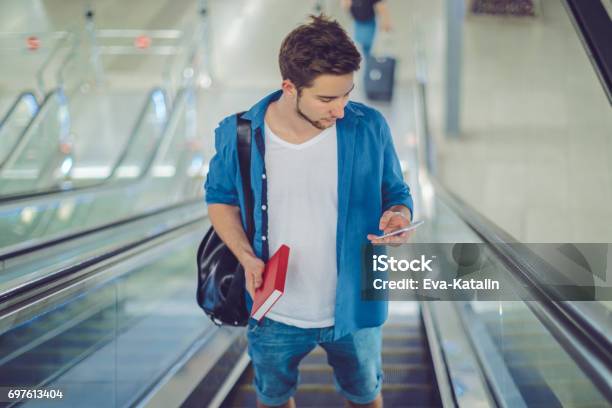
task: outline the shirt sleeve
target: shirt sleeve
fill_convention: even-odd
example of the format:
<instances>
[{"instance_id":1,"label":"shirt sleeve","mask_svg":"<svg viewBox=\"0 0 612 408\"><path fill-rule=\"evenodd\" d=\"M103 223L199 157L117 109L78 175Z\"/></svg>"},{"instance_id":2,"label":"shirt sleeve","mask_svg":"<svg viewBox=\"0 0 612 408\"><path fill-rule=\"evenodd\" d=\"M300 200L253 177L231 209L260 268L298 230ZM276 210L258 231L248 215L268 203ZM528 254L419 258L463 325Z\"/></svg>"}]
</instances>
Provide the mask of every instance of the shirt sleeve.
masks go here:
<instances>
[{"instance_id":1,"label":"shirt sleeve","mask_svg":"<svg viewBox=\"0 0 612 408\"><path fill-rule=\"evenodd\" d=\"M387 210L391 207L397 205L402 205L410 209L412 221L414 211L413 204L413 200L411 195L409 186L405 183L399 160L394 147L390 129L385 119L381 117L382 123L381 130L384 143L383 162L382 194L383 204L383 211Z\"/></svg>"},{"instance_id":2,"label":"shirt sleeve","mask_svg":"<svg viewBox=\"0 0 612 408\"><path fill-rule=\"evenodd\" d=\"M237 162L234 157L231 144L222 138L227 137L221 129L221 127L217 127L215 131L215 146L216 152L209 164L209 169L204 187L205 191L205 202L208 204L223 204L239 206L239 199L238 192L236 188L236 167Z\"/></svg>"}]
</instances>

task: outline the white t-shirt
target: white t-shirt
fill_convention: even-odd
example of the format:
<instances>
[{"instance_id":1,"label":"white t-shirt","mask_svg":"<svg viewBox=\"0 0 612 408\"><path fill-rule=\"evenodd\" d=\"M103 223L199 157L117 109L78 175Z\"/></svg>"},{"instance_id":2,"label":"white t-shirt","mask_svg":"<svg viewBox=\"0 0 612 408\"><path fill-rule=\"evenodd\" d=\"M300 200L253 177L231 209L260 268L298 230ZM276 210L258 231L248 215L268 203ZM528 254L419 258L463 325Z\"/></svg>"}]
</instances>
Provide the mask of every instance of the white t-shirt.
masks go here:
<instances>
[{"instance_id":1,"label":"white t-shirt","mask_svg":"<svg viewBox=\"0 0 612 408\"><path fill-rule=\"evenodd\" d=\"M302 328L311 328L333 326L334 322L337 276L336 249L338 164L337 157L337 138L335 126L325 129L318 135L304 143L296 145L282 140L265 124L265 161L267 177L268 219L268 244L271 257L283 243L290 247L289 261L284 293L266 315L270 319Z\"/></svg>"}]
</instances>

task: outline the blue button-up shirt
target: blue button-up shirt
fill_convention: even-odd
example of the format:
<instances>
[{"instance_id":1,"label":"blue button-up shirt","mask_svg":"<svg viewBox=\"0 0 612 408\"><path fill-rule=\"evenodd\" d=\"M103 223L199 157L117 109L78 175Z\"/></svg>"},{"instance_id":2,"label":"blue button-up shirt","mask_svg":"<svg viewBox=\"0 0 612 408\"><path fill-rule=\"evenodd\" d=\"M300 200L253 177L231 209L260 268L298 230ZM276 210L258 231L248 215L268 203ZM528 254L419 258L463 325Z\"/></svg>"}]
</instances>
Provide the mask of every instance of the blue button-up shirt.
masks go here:
<instances>
[{"instance_id":1,"label":"blue button-up shirt","mask_svg":"<svg viewBox=\"0 0 612 408\"><path fill-rule=\"evenodd\" d=\"M387 319L387 301L368 301L361 298L361 276L363 249L368 244L367 233L380 234L379 225L380 217L384 211L395 205L407 206L413 214L413 202L409 188L403 179L399 161L395 151L390 130L383 116L376 110L356 102L350 102L345 106L344 117L336 122L338 150L338 212L336 245L337 279L334 338L337 339L360 328L379 326ZM237 126L235 114L221 121L215 132L216 155L211 159L205 187L206 195L205 199L208 204L218 203L240 206L243 224L246 230L244 198L237 149ZM265 147L263 133L265 112L271 102L280 98L282 91L277 91L267 96L242 116L251 121L252 139L255 143L251 143L251 185L253 190L255 235L251 243L256 255L266 262L269 255L267 240L267 188L265 162ZM247 303L250 308L251 300L247 293Z\"/></svg>"}]
</instances>

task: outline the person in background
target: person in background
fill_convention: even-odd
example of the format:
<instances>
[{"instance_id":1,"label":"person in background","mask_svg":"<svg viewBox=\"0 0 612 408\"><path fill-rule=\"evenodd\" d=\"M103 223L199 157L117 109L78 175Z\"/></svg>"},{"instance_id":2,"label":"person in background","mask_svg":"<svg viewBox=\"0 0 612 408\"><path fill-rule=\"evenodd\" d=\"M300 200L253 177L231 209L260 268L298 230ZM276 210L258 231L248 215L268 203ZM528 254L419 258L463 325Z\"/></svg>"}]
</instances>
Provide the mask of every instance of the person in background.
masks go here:
<instances>
[{"instance_id":1,"label":"person in background","mask_svg":"<svg viewBox=\"0 0 612 408\"><path fill-rule=\"evenodd\" d=\"M354 39L360 46L365 59L370 56L375 37L377 26L377 17L380 17L380 21L381 29L386 32L391 31L392 27L388 8L385 0L341 0L342 6L345 10L349 11L354 20Z\"/></svg>"}]
</instances>

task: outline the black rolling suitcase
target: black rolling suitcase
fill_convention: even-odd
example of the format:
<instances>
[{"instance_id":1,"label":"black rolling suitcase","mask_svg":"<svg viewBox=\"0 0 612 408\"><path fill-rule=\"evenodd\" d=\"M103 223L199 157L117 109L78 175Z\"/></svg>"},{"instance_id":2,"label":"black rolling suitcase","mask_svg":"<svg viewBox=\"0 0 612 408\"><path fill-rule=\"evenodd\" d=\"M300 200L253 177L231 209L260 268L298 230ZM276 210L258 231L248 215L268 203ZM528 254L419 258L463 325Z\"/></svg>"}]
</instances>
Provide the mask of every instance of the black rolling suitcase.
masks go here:
<instances>
[{"instance_id":1,"label":"black rolling suitcase","mask_svg":"<svg viewBox=\"0 0 612 408\"><path fill-rule=\"evenodd\" d=\"M391 57L368 57L366 61L365 86L366 95L368 99L376 101L391 101L393 94L396 59Z\"/></svg>"}]
</instances>

